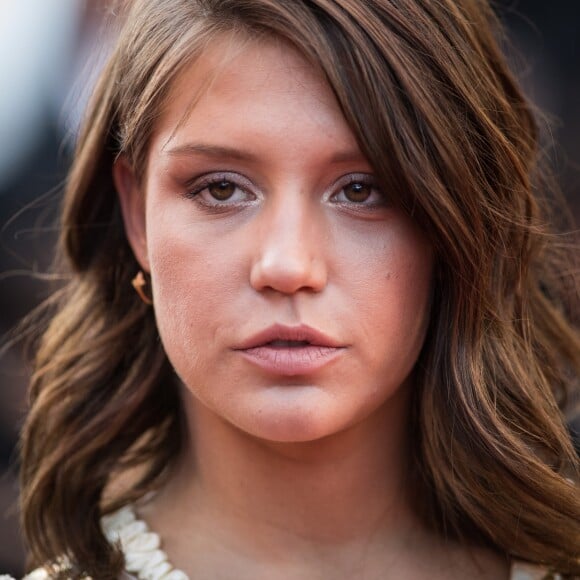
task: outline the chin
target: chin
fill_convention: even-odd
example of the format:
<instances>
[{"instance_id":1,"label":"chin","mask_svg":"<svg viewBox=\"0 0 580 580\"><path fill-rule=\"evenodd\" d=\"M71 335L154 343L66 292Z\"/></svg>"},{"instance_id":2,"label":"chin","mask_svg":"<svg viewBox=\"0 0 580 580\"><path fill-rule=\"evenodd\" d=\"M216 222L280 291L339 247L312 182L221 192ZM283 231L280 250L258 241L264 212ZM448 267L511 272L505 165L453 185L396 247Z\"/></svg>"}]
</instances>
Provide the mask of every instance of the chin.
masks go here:
<instances>
[{"instance_id":1,"label":"chin","mask_svg":"<svg viewBox=\"0 0 580 580\"><path fill-rule=\"evenodd\" d=\"M333 430L321 426L319 421L312 421L305 417L293 416L291 417L284 417L265 422L261 421L252 427L248 432L251 435L262 440L277 443L304 443L317 441L333 434Z\"/></svg>"},{"instance_id":2,"label":"chin","mask_svg":"<svg viewBox=\"0 0 580 580\"><path fill-rule=\"evenodd\" d=\"M304 400L288 400L278 401L275 406L271 404L260 406L250 411L246 416L234 422L238 428L257 438L268 441L282 443L301 443L317 441L342 431L348 426L348 419L342 416L337 410L333 410L332 405L327 401L321 400L313 401L307 396Z\"/></svg>"}]
</instances>

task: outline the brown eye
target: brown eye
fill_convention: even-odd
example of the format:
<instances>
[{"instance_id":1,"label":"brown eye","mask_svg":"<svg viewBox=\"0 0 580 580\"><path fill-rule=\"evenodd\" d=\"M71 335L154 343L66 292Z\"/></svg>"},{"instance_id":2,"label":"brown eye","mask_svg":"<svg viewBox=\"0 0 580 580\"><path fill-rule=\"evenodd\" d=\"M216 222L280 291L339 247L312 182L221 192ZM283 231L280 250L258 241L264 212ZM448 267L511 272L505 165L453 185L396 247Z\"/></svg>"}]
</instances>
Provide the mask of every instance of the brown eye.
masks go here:
<instances>
[{"instance_id":1,"label":"brown eye","mask_svg":"<svg viewBox=\"0 0 580 580\"><path fill-rule=\"evenodd\" d=\"M371 185L359 182L354 182L347 185L343 188L344 194L348 201L358 203L360 203L368 200L372 193L373 188Z\"/></svg>"},{"instance_id":2,"label":"brown eye","mask_svg":"<svg viewBox=\"0 0 580 580\"><path fill-rule=\"evenodd\" d=\"M207 189L212 196L213 197L218 200L223 201L227 200L232 197L236 190L236 184L226 180L222 180L208 185Z\"/></svg>"}]
</instances>

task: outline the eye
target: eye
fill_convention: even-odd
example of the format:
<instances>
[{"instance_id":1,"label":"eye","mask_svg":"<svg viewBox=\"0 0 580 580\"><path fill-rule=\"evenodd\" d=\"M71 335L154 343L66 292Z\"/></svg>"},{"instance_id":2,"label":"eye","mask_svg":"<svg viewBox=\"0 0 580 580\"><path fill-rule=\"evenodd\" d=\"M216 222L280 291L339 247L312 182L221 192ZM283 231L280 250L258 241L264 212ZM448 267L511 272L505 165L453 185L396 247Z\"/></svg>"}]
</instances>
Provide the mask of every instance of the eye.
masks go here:
<instances>
[{"instance_id":1,"label":"eye","mask_svg":"<svg viewBox=\"0 0 580 580\"><path fill-rule=\"evenodd\" d=\"M374 188L370 184L359 182L354 182L349 184L343 188L344 195L348 201L357 203L361 203L367 201L370 197Z\"/></svg>"},{"instance_id":2,"label":"eye","mask_svg":"<svg viewBox=\"0 0 580 580\"><path fill-rule=\"evenodd\" d=\"M256 200L255 189L250 181L238 174L226 173L222 174L216 173L197 177L187 185L186 197L193 200L197 204L206 208L225 209L246 205Z\"/></svg>"},{"instance_id":3,"label":"eye","mask_svg":"<svg viewBox=\"0 0 580 580\"><path fill-rule=\"evenodd\" d=\"M208 184L207 189L211 196L220 201L225 201L231 198L234 194L237 188L237 187L233 182L225 180L221 180Z\"/></svg>"},{"instance_id":4,"label":"eye","mask_svg":"<svg viewBox=\"0 0 580 580\"><path fill-rule=\"evenodd\" d=\"M376 183L372 175L361 174L348 176L345 183L339 183L336 188L338 191L332 196L332 200L336 203L347 206L360 206L360 208L368 208L383 207L388 205L385 196Z\"/></svg>"}]
</instances>

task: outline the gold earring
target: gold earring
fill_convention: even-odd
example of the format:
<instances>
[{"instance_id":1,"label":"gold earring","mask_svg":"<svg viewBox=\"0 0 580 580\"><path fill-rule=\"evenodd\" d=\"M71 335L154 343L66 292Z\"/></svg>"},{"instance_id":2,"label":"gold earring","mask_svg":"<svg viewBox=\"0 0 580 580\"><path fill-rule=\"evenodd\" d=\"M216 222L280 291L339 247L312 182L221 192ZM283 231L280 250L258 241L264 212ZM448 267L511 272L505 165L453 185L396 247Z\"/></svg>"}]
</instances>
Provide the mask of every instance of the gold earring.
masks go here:
<instances>
[{"instance_id":1,"label":"gold earring","mask_svg":"<svg viewBox=\"0 0 580 580\"><path fill-rule=\"evenodd\" d=\"M144 273L140 270L132 280L132 285L135 290L141 299L145 304L152 305L153 301L145 292L145 287L148 286L148 282L146 281Z\"/></svg>"}]
</instances>

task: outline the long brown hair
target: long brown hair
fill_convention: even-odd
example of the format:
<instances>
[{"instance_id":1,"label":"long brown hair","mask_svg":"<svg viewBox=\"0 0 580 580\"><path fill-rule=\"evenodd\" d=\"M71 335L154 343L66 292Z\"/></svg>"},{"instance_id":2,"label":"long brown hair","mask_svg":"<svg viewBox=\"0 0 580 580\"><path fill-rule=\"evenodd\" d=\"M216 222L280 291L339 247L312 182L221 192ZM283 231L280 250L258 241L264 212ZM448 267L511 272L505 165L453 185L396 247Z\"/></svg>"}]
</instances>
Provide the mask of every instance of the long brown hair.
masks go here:
<instances>
[{"instance_id":1,"label":"long brown hair","mask_svg":"<svg viewBox=\"0 0 580 580\"><path fill-rule=\"evenodd\" d=\"M182 421L176 381L159 340L152 310L135 297L129 285L138 267L125 236L111 170L117 155L126 154L138 175L143 173L149 139L173 79L219 34L274 36L292 44L324 74L361 148L393 200L423 229L436 250L437 272L430 328L417 368L412 427L418 510L427 524L443 535L494 548L510 556L546 564L569 575L580 575L580 532L579 463L564 422L578 388L580 339L572 321L577 317L578 289L570 256L554 231L549 199L553 197L541 170L537 122L498 49L498 23L486 0L135 0L112 57L101 76L85 121L65 191L58 268L67 273L68 283L46 304L49 322L39 341L31 390L31 407L22 438L22 518L33 564L45 564L65 555L72 566L66 577L87 573L96 578L116 578L123 562L120 553L106 542L98 524L101 515L136 499L161 485L181 447ZM125 470L139 470L130 487L105 496L106 488Z\"/></svg>"}]
</instances>

